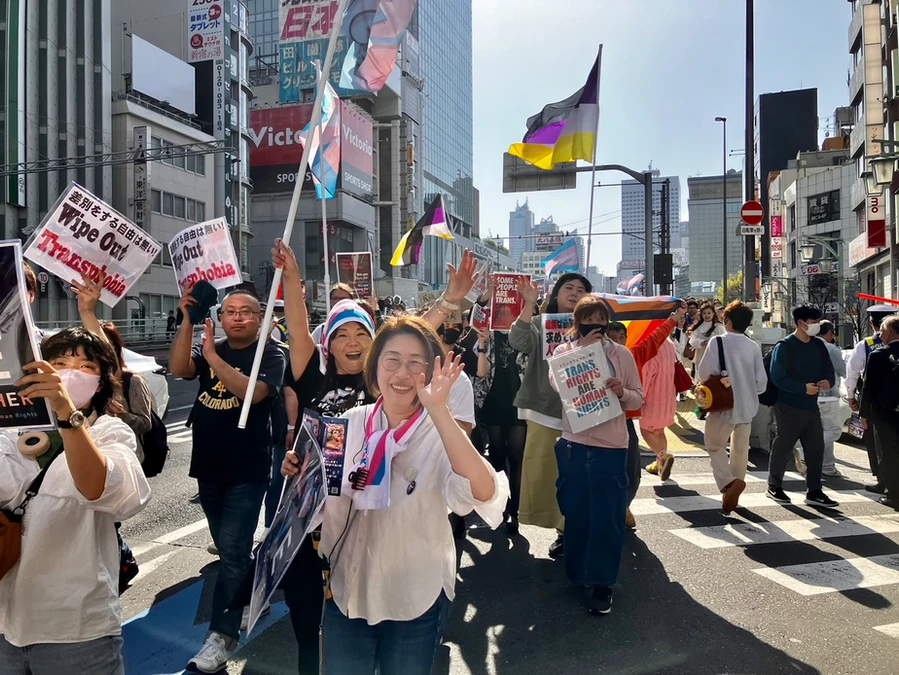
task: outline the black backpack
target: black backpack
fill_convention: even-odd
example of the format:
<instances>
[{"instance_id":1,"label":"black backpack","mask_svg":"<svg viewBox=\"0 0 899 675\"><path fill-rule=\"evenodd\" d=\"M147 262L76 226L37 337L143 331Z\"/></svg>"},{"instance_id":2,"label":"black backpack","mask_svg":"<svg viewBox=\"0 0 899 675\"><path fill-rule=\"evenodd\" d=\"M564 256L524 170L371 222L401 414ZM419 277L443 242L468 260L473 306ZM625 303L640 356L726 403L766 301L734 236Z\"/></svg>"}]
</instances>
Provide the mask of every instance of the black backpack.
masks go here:
<instances>
[{"instance_id":1,"label":"black backpack","mask_svg":"<svg viewBox=\"0 0 899 675\"><path fill-rule=\"evenodd\" d=\"M775 405L779 397L779 389L773 382L770 373L771 362L775 348L782 343L787 344L787 349L791 349L790 344L786 339L779 340L764 356L763 359L764 369L767 376L767 383L766 390L758 396L759 404L770 407ZM820 347L824 358L831 359L826 347L822 344ZM788 363L793 364L793 355L791 351L788 355ZM812 338L816 343L820 341L816 338Z\"/></svg>"},{"instance_id":2,"label":"black backpack","mask_svg":"<svg viewBox=\"0 0 899 675\"><path fill-rule=\"evenodd\" d=\"M142 435L140 439L144 455L142 466L146 477L155 477L162 472L170 450L167 441L167 428L155 411L151 407L150 414L152 425L151 429ZM131 378L131 373L125 373L123 379L123 391L127 402L129 397Z\"/></svg>"}]
</instances>

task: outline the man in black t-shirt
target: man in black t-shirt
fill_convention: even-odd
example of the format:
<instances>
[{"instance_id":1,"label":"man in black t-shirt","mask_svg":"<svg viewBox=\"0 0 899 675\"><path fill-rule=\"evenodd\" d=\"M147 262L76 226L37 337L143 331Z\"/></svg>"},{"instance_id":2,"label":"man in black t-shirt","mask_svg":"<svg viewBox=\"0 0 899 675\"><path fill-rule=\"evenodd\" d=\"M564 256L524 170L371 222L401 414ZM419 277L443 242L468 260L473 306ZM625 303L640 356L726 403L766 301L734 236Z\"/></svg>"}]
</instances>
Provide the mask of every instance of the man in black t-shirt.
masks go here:
<instances>
[{"instance_id":1,"label":"man in black t-shirt","mask_svg":"<svg viewBox=\"0 0 899 675\"><path fill-rule=\"evenodd\" d=\"M215 342L212 320L205 319L203 343L191 347L193 331L188 308L196 302L190 287L178 305L185 318L171 347L170 370L178 378L199 380L199 392L192 411L193 442L190 475L198 480L200 499L221 563L214 590L210 631L202 649L188 665L203 672L218 672L238 646L241 613L226 610L252 562L253 539L270 476L272 439L270 423L272 403L282 384L285 366L284 353L267 339L246 428L238 429L241 409L248 385L260 329L261 313L258 299L244 291L232 291L221 303L221 323L227 338Z\"/></svg>"}]
</instances>

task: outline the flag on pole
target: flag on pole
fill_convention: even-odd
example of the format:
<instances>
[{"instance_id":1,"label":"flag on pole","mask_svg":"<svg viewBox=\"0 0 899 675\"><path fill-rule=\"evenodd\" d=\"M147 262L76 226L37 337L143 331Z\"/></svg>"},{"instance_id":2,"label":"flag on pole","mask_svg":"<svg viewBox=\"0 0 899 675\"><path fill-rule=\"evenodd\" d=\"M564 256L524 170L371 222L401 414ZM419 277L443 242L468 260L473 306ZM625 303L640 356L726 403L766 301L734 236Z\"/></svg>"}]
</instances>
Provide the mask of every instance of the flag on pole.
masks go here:
<instances>
[{"instance_id":1,"label":"flag on pole","mask_svg":"<svg viewBox=\"0 0 899 675\"><path fill-rule=\"evenodd\" d=\"M341 132L339 98L328 80L323 78L325 85L325 92L322 102L322 122L311 135L311 144L309 162L318 199L322 199L322 191L324 186L325 199L333 199L336 194L340 157L340 150ZM310 129L308 125L300 134L304 144L310 136ZM321 128L322 124L324 128L323 151L320 146ZM322 177L322 163L324 167L324 177Z\"/></svg>"},{"instance_id":2,"label":"flag on pole","mask_svg":"<svg viewBox=\"0 0 899 675\"><path fill-rule=\"evenodd\" d=\"M580 90L564 100L546 105L541 112L529 118L527 122L528 129L521 143L514 144L508 149L509 154L520 158L526 162L542 169L550 170L558 163L570 162L580 159L593 163L599 111L597 82L599 65L598 56L585 84Z\"/></svg>"},{"instance_id":3,"label":"flag on pole","mask_svg":"<svg viewBox=\"0 0 899 675\"><path fill-rule=\"evenodd\" d=\"M541 261L541 265L544 269L546 277L550 277L555 272L579 272L580 262L578 247L575 239L569 239L568 241Z\"/></svg>"},{"instance_id":4,"label":"flag on pole","mask_svg":"<svg viewBox=\"0 0 899 675\"><path fill-rule=\"evenodd\" d=\"M645 297L632 297L618 296L610 294L594 293L606 305L610 322L618 321L625 324L627 328L627 345L629 349L644 340L674 312L681 301L669 296Z\"/></svg>"},{"instance_id":5,"label":"flag on pole","mask_svg":"<svg viewBox=\"0 0 899 675\"><path fill-rule=\"evenodd\" d=\"M401 42L414 12L416 0L350 0L344 15L342 34L347 37L350 44L343 65L340 84L343 88L377 92L382 89L395 66Z\"/></svg>"},{"instance_id":6,"label":"flag on pole","mask_svg":"<svg viewBox=\"0 0 899 675\"><path fill-rule=\"evenodd\" d=\"M436 236L443 239L452 240L453 236L448 227L445 214L443 195L439 194L431 204L422 218L404 235L396 249L391 260L391 266L402 266L419 263L420 255L424 236Z\"/></svg>"},{"instance_id":7,"label":"flag on pole","mask_svg":"<svg viewBox=\"0 0 899 675\"><path fill-rule=\"evenodd\" d=\"M622 280L616 287L616 293L619 295L625 295L636 296L640 295L640 287L644 280L645 276L643 273L638 273L629 278Z\"/></svg>"}]
</instances>

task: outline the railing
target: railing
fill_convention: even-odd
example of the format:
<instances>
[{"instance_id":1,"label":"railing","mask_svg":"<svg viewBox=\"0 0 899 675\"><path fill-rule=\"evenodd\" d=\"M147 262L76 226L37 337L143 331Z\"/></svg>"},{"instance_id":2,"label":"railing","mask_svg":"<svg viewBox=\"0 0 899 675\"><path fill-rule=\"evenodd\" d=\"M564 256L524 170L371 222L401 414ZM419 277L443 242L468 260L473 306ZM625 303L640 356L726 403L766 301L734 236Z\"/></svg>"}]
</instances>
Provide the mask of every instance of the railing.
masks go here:
<instances>
[{"instance_id":1,"label":"railing","mask_svg":"<svg viewBox=\"0 0 899 675\"><path fill-rule=\"evenodd\" d=\"M113 321L120 333L127 348L140 353L144 353L148 351L162 351L167 350L171 343L172 334L166 332L167 318L154 318L152 319L130 319ZM59 321L43 321L35 322L38 328L45 331L54 332L74 326L75 322L67 320ZM195 327L195 333L202 327Z\"/></svg>"},{"instance_id":2,"label":"railing","mask_svg":"<svg viewBox=\"0 0 899 675\"><path fill-rule=\"evenodd\" d=\"M152 103L143 98L130 93L123 93L113 92L113 100L129 101L162 115L177 121L182 124L192 127L198 130L202 130L201 125L193 121L188 116L180 115L167 109Z\"/></svg>"}]
</instances>

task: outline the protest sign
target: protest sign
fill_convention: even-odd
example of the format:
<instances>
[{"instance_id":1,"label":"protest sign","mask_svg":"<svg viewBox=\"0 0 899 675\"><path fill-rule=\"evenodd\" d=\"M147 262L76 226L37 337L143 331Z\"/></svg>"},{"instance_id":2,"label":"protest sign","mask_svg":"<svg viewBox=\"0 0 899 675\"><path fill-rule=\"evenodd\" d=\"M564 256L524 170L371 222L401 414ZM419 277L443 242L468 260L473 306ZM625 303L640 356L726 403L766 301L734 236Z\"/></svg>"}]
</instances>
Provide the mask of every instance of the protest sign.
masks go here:
<instances>
[{"instance_id":1,"label":"protest sign","mask_svg":"<svg viewBox=\"0 0 899 675\"><path fill-rule=\"evenodd\" d=\"M471 303L475 303L488 291L490 273L492 269L492 264L491 260L487 259L479 262L474 273L474 284L471 290L466 294L465 298Z\"/></svg>"},{"instance_id":2,"label":"protest sign","mask_svg":"<svg viewBox=\"0 0 899 675\"><path fill-rule=\"evenodd\" d=\"M179 290L182 296L188 287L202 280L208 282L215 288L220 290L241 284L243 280L226 218L219 218L189 226L177 234L168 245Z\"/></svg>"},{"instance_id":3,"label":"protest sign","mask_svg":"<svg viewBox=\"0 0 899 675\"><path fill-rule=\"evenodd\" d=\"M346 433L349 421L345 419L321 416L311 410L304 410L303 423L308 426L310 432L318 442L323 451L324 462L327 481L327 496L340 496L343 478L344 460L346 445Z\"/></svg>"},{"instance_id":4,"label":"protest sign","mask_svg":"<svg viewBox=\"0 0 899 675\"><path fill-rule=\"evenodd\" d=\"M519 282L531 283L531 275L525 274L496 274L491 275L494 283L491 297L490 326L491 330L509 331L512 325L520 314L524 306L524 298L518 293L517 288Z\"/></svg>"},{"instance_id":5,"label":"protest sign","mask_svg":"<svg viewBox=\"0 0 899 675\"><path fill-rule=\"evenodd\" d=\"M573 433L578 433L620 416L623 412L617 395L604 383L611 378L611 369L600 342L562 353L549 359L549 364L559 392L563 409Z\"/></svg>"},{"instance_id":6,"label":"protest sign","mask_svg":"<svg viewBox=\"0 0 899 675\"><path fill-rule=\"evenodd\" d=\"M487 330L489 326L490 315L490 311L488 307L482 307L481 305L475 304L472 309L471 325L476 331Z\"/></svg>"},{"instance_id":7,"label":"protest sign","mask_svg":"<svg viewBox=\"0 0 899 675\"><path fill-rule=\"evenodd\" d=\"M569 333L573 326L573 314L567 313L561 314L545 314L541 316L541 327L542 353L544 358L548 358L552 356L559 345L571 340Z\"/></svg>"},{"instance_id":8,"label":"protest sign","mask_svg":"<svg viewBox=\"0 0 899 675\"><path fill-rule=\"evenodd\" d=\"M23 369L24 365L41 359L23 274L23 261L20 241L0 241L0 329L0 405L0 429L21 429L36 430L57 428L46 399L38 398L31 400L20 395L21 388L14 384L27 373Z\"/></svg>"},{"instance_id":9,"label":"protest sign","mask_svg":"<svg viewBox=\"0 0 899 675\"><path fill-rule=\"evenodd\" d=\"M315 524L326 497L326 480L324 464L320 447L316 438L310 430L314 426L305 421L297 427L297 437L293 448L298 458L300 469L298 474L285 479L277 512L267 535L257 551L257 561L250 604L248 634L252 631L262 612L270 600L304 540Z\"/></svg>"},{"instance_id":10,"label":"protest sign","mask_svg":"<svg viewBox=\"0 0 899 675\"><path fill-rule=\"evenodd\" d=\"M25 257L67 282L74 279L80 282L82 272L96 283L102 270L106 276L100 300L110 307L115 306L160 253L161 245L114 209L77 184L73 182L49 212L26 246Z\"/></svg>"},{"instance_id":11,"label":"protest sign","mask_svg":"<svg viewBox=\"0 0 899 675\"><path fill-rule=\"evenodd\" d=\"M349 284L355 291L358 298L365 299L373 297L373 270L372 255L369 251L361 253L336 253L338 282Z\"/></svg>"}]
</instances>

